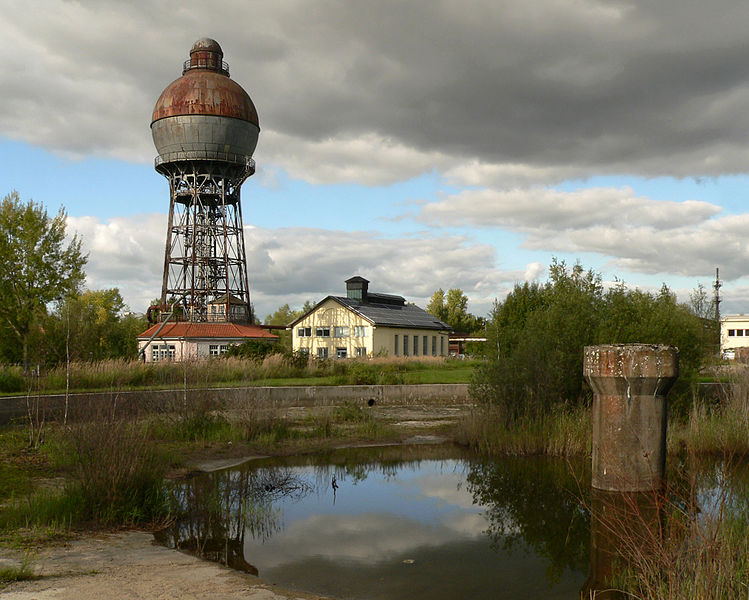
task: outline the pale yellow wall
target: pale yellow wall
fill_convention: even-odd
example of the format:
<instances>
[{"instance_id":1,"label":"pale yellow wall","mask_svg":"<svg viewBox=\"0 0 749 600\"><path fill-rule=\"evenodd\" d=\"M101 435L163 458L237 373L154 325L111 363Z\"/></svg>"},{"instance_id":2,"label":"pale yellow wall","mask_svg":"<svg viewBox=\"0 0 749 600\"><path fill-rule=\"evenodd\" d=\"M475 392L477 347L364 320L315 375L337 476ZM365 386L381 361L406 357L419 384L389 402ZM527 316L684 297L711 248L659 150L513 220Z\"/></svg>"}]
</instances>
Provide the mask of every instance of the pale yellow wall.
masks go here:
<instances>
[{"instance_id":1,"label":"pale yellow wall","mask_svg":"<svg viewBox=\"0 0 749 600\"><path fill-rule=\"evenodd\" d=\"M749 330L749 315L729 315L721 318L721 328L720 332L721 350L731 349L745 347L749 347L749 335L746 334ZM740 336L735 335L739 329L744 334ZM734 336L729 336L729 330L734 330Z\"/></svg>"},{"instance_id":2,"label":"pale yellow wall","mask_svg":"<svg viewBox=\"0 0 749 600\"><path fill-rule=\"evenodd\" d=\"M334 300L329 299L316 310L294 326L292 333L293 350L307 349L312 357L317 357L318 347L327 347L329 358L336 358L336 347L346 347L348 357L356 357L356 347L366 347L367 356L372 356L373 329L371 323L347 309ZM349 337L334 338L336 326L347 326L349 330ZM330 338L315 336L317 327L330 327ZM366 336L357 338L353 336L355 326L366 326ZM311 327L312 337L299 337L298 330L303 327Z\"/></svg>"},{"instance_id":3,"label":"pale yellow wall","mask_svg":"<svg viewBox=\"0 0 749 600\"><path fill-rule=\"evenodd\" d=\"M404 336L408 336L409 341L408 346L408 357L416 356L418 357L423 356L423 337L425 334L428 338L427 349L427 356L432 356L432 337L436 337L436 356L447 356L449 349L448 337L447 333L431 330L397 328L385 327L377 327L375 334L375 352L382 349L389 356L403 356L403 342ZM418 336L418 352L414 354L414 336ZM394 348L395 338L396 334L398 337L398 348L396 353ZM441 337L443 339L442 346L440 344Z\"/></svg>"},{"instance_id":4,"label":"pale yellow wall","mask_svg":"<svg viewBox=\"0 0 749 600\"><path fill-rule=\"evenodd\" d=\"M413 335L419 336L419 351L417 356L422 356L422 335L427 334L429 338L427 355L431 356L431 338L434 334L437 338L437 355L440 355L440 337L444 337L443 356L448 354L448 336L432 330L407 329L384 327L373 327L369 321L357 315L334 300L329 299L316 310L294 326L292 333L293 350L308 349L312 357L317 357L318 347L328 347L328 358L336 358L336 348L346 347L348 357L356 357L356 347L366 347L367 356L380 355L394 356L394 336L398 335L399 346L397 354L402 356L403 336L409 335L409 356L413 356ZM335 326L349 326L349 338L334 338ZM331 338L317 337L315 334L317 327L330 327ZM353 337L355 325L367 327L365 337ZM299 337L298 330L302 327L311 327L312 337Z\"/></svg>"}]
</instances>

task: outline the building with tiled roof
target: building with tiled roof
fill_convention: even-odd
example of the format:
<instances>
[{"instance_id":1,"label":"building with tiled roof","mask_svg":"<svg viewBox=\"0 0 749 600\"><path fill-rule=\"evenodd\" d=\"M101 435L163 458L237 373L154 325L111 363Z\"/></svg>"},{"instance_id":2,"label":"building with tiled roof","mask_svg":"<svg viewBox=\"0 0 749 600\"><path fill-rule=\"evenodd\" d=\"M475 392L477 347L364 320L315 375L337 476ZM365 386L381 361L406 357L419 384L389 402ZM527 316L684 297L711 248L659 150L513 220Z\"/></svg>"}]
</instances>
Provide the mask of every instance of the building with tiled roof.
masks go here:
<instances>
[{"instance_id":1,"label":"building with tiled roof","mask_svg":"<svg viewBox=\"0 0 749 600\"><path fill-rule=\"evenodd\" d=\"M290 324L294 351L307 351L311 356L322 358L370 357L376 355L405 356L446 356L448 352L448 342L449 326L421 308L406 302L405 298L395 295L369 292L367 280L358 276L346 280L347 296L328 296L305 314Z\"/></svg>"},{"instance_id":2,"label":"building with tiled roof","mask_svg":"<svg viewBox=\"0 0 749 600\"><path fill-rule=\"evenodd\" d=\"M260 326L242 323L222 322L179 322L156 323L138 336L138 346L146 362L156 362L162 360L176 360L206 358L218 356L226 351L230 345L240 344L249 340L277 341L278 337Z\"/></svg>"}]
</instances>

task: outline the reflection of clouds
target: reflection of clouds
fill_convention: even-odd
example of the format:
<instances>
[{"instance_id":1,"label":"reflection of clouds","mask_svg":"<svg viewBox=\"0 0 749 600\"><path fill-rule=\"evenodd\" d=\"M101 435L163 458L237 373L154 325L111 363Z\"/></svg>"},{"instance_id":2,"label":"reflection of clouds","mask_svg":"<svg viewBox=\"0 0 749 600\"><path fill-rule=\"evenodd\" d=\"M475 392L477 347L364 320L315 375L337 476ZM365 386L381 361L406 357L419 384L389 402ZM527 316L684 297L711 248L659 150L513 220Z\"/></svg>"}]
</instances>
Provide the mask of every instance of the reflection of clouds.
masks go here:
<instances>
[{"instance_id":1,"label":"reflection of clouds","mask_svg":"<svg viewBox=\"0 0 749 600\"><path fill-rule=\"evenodd\" d=\"M446 504L464 509L476 509L472 494L464 488L465 479L464 474L457 472L447 473L443 472L417 477L404 483L407 487L414 487L416 492L420 495L441 500Z\"/></svg>"},{"instance_id":2,"label":"reflection of clouds","mask_svg":"<svg viewBox=\"0 0 749 600\"><path fill-rule=\"evenodd\" d=\"M464 513L466 514L451 515L442 520L442 525L447 528L463 535L460 537L480 537L487 530L488 526L486 518L484 514L476 513Z\"/></svg>"},{"instance_id":3,"label":"reflection of clouds","mask_svg":"<svg viewBox=\"0 0 749 600\"><path fill-rule=\"evenodd\" d=\"M408 553L425 546L442 546L479 537L486 528L486 524L481 515L460 514L446 515L440 524L430 525L396 515L376 513L369 513L357 516L317 515L289 524L284 533L276 536L262 545L248 541L245 546L245 557L251 562L257 563L261 571L314 556L326 559L372 563ZM256 544L256 551L247 549Z\"/></svg>"}]
</instances>

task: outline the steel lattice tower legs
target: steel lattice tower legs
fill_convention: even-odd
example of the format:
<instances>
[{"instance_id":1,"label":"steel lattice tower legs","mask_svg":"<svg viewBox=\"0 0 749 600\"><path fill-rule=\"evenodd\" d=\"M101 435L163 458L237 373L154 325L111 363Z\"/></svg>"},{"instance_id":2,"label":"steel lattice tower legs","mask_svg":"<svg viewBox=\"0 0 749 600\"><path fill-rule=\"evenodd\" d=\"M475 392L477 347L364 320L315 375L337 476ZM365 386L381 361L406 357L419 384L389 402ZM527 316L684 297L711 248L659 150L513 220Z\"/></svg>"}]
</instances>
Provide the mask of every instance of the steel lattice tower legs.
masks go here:
<instances>
[{"instance_id":1,"label":"steel lattice tower legs","mask_svg":"<svg viewBox=\"0 0 749 600\"><path fill-rule=\"evenodd\" d=\"M251 322L251 310L240 197L240 187L244 180L254 172L254 161L248 160L242 164L229 162L196 160L162 163L156 169L168 179L170 188L170 208L167 232L161 300L162 308L176 302L183 307L186 313L178 317L195 322L220 321Z\"/></svg>"}]
</instances>

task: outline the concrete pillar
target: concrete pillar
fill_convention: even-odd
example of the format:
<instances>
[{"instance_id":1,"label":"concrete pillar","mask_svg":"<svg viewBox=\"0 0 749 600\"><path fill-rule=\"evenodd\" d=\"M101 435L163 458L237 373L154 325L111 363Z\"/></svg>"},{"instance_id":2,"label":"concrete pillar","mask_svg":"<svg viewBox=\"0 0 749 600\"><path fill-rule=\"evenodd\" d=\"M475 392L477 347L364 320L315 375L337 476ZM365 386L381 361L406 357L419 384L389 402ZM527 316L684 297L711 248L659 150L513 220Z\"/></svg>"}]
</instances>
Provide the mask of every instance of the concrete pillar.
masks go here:
<instances>
[{"instance_id":1,"label":"concrete pillar","mask_svg":"<svg viewBox=\"0 0 749 600\"><path fill-rule=\"evenodd\" d=\"M638 344L587 346L584 351L584 375L594 393L592 417L592 486L597 489L612 491L644 491L659 487L664 475L666 452L667 407L666 394L678 376L678 348L668 346Z\"/></svg>"}]
</instances>

